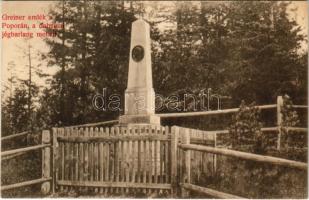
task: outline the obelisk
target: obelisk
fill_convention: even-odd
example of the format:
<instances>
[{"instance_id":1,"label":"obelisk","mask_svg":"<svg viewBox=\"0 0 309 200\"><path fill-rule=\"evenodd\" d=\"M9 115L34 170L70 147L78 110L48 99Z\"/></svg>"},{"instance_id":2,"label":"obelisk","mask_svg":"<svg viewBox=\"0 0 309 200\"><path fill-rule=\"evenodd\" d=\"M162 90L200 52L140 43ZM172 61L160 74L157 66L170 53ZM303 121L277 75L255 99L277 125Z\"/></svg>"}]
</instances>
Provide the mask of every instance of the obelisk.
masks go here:
<instances>
[{"instance_id":1,"label":"obelisk","mask_svg":"<svg viewBox=\"0 0 309 200\"><path fill-rule=\"evenodd\" d=\"M129 66L127 88L125 92L125 114L119 117L120 125L133 124L153 124L160 125L160 118L155 115L155 95L152 82L151 49L150 28L149 24L142 19L138 19L132 23L131 36L130 53Z\"/></svg>"}]
</instances>

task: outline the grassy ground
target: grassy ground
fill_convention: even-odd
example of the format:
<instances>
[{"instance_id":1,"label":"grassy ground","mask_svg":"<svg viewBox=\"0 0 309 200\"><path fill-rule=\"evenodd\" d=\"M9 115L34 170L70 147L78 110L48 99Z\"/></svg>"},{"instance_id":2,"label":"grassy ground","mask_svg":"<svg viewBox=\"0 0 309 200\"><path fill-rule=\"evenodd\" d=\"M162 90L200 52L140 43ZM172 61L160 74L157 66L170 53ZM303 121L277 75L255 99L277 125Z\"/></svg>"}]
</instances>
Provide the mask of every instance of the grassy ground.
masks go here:
<instances>
[{"instance_id":1,"label":"grassy ground","mask_svg":"<svg viewBox=\"0 0 309 200\"><path fill-rule=\"evenodd\" d=\"M208 176L205 174L199 182L195 182L195 184L231 194L247 198L307 198L307 172L301 170L278 166L274 166L269 164L264 164L251 161L244 161L233 158L229 158L222 156L217 156L217 171L212 175ZM199 194L191 193L192 197L206 197Z\"/></svg>"},{"instance_id":2,"label":"grassy ground","mask_svg":"<svg viewBox=\"0 0 309 200\"><path fill-rule=\"evenodd\" d=\"M217 156L217 168L216 173L210 175L204 174L198 183L193 181L194 184L211 188L220 191L248 198L307 198L307 172L293 169L248 161L233 159L222 156ZM39 160L40 157L39 152L37 156L22 156L17 160L13 160L2 163L2 184L5 185L17 182L39 178L41 175L40 168L41 164ZM164 193L147 195L140 191L136 192L131 192L124 194L117 193L105 195L92 190L79 193L74 191L59 193L53 196L56 197L72 197L85 198L89 197L116 198L167 198L168 194ZM10 198L11 197L41 197L40 188L40 184L31 186L8 191L2 193L2 197ZM206 196L196 193L191 193L189 197L196 198L206 198ZM9 176L5 176L8 174L12 174Z\"/></svg>"},{"instance_id":3,"label":"grassy ground","mask_svg":"<svg viewBox=\"0 0 309 200\"><path fill-rule=\"evenodd\" d=\"M169 194L168 193L164 191L160 191L149 193L145 193L140 190L129 190L128 192L122 193L118 193L114 192L112 193L108 192L107 194L103 194L94 190L89 190L81 192L76 192L72 190L69 192L59 192L51 197L63 198L62 197L82 198L94 198L92 197L99 198L146 198L169 198Z\"/></svg>"},{"instance_id":4,"label":"grassy ground","mask_svg":"<svg viewBox=\"0 0 309 200\"><path fill-rule=\"evenodd\" d=\"M1 162L1 185L8 185L25 181L41 178L41 155L40 151L36 152L32 152L28 154L21 155L17 157L10 160L6 160ZM7 198L14 197L41 197L40 190L40 184L31 186L23 187L2 192L1 196Z\"/></svg>"}]
</instances>

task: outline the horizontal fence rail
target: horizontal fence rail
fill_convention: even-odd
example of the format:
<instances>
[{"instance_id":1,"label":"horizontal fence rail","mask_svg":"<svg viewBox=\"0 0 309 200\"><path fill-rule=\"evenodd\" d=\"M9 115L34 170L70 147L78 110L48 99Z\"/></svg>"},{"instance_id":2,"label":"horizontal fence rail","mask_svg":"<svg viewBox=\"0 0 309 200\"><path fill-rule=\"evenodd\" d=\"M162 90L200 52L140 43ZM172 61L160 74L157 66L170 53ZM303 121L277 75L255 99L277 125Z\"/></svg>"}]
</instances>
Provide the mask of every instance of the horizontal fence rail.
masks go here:
<instances>
[{"instance_id":1,"label":"horizontal fence rail","mask_svg":"<svg viewBox=\"0 0 309 200\"><path fill-rule=\"evenodd\" d=\"M197 116L210 115L223 114L234 113L239 111L239 108L232 108L230 109L218 110L208 111L192 112L174 113L166 113L158 114L156 115L162 118L182 117ZM262 109L272 109L277 107L277 104L269 104L271 105L266 105L256 106L257 108Z\"/></svg>"},{"instance_id":2,"label":"horizontal fence rail","mask_svg":"<svg viewBox=\"0 0 309 200\"><path fill-rule=\"evenodd\" d=\"M307 128L299 127L282 127L283 130L299 132L307 132L308 130ZM264 127L260 129L262 130L260 131L264 132L268 132L279 131L280 127ZM204 131L207 135L209 132L209 134L213 133L214 134L228 134L229 132L229 130L216 130L212 131Z\"/></svg>"},{"instance_id":3,"label":"horizontal fence rail","mask_svg":"<svg viewBox=\"0 0 309 200\"><path fill-rule=\"evenodd\" d=\"M7 140L17 137L23 136L28 134L30 132L26 131L24 132L23 132L15 134L9 135L10 136L1 137L1 141Z\"/></svg>"},{"instance_id":4,"label":"horizontal fence rail","mask_svg":"<svg viewBox=\"0 0 309 200\"><path fill-rule=\"evenodd\" d=\"M75 143L73 142L80 143L85 143L104 142L108 142L125 141L129 141L148 140L158 140L156 141L162 140L167 141L171 139L171 136L169 135L121 135L119 136L99 136L89 137L85 136L81 137L58 137L58 141L61 142L70 142Z\"/></svg>"},{"instance_id":5,"label":"horizontal fence rail","mask_svg":"<svg viewBox=\"0 0 309 200\"><path fill-rule=\"evenodd\" d=\"M302 132L306 132L309 130L307 128L295 127L284 127L282 128L288 131Z\"/></svg>"},{"instance_id":6,"label":"horizontal fence rail","mask_svg":"<svg viewBox=\"0 0 309 200\"><path fill-rule=\"evenodd\" d=\"M21 152L17 153L9 155L2 157L1 156L1 161L8 160L13 159L11 158L17 157L26 153L27 152Z\"/></svg>"},{"instance_id":7,"label":"horizontal fence rail","mask_svg":"<svg viewBox=\"0 0 309 200\"><path fill-rule=\"evenodd\" d=\"M229 132L229 130L216 130L212 131L203 131L207 134L228 134ZM279 127L265 127L261 128L261 131L264 132L278 131Z\"/></svg>"},{"instance_id":8,"label":"horizontal fence rail","mask_svg":"<svg viewBox=\"0 0 309 200\"><path fill-rule=\"evenodd\" d=\"M7 151L1 152L1 157L2 157L14 154L21 153L26 153L26 152L35 150L40 149L47 147L49 147L52 145L48 144L40 144L42 145L37 145L29 147L21 148Z\"/></svg>"},{"instance_id":9,"label":"horizontal fence rail","mask_svg":"<svg viewBox=\"0 0 309 200\"><path fill-rule=\"evenodd\" d=\"M56 182L58 183L57 184L61 186L72 186L87 187L106 188L106 187L111 188L132 188L139 189L137 188L144 189L161 189L170 190L171 188L171 184L157 183L144 183L124 182L112 182L92 181L70 181L60 180Z\"/></svg>"},{"instance_id":10,"label":"horizontal fence rail","mask_svg":"<svg viewBox=\"0 0 309 200\"><path fill-rule=\"evenodd\" d=\"M303 170L307 170L308 165L306 163L295 161L279 158L270 156L266 156L249 153L238 151L227 149L223 149L191 144L180 144L179 147L185 150L191 150L200 151L217 154L234 157L242 159L268 163L276 165L279 165L288 167L297 168Z\"/></svg>"},{"instance_id":11,"label":"horizontal fence rail","mask_svg":"<svg viewBox=\"0 0 309 200\"><path fill-rule=\"evenodd\" d=\"M185 189L193 191L207 195L208 195L215 198L224 199L243 199L245 198L241 197L222 192L212 189L195 185L194 184L184 183L179 185Z\"/></svg>"},{"instance_id":12,"label":"horizontal fence rail","mask_svg":"<svg viewBox=\"0 0 309 200\"><path fill-rule=\"evenodd\" d=\"M102 125L115 124L119 122L119 120L112 120L108 121L105 121L101 122L91 123L79 125L70 126L64 127L60 127L63 128L75 128L90 127L100 126Z\"/></svg>"},{"instance_id":13,"label":"horizontal fence rail","mask_svg":"<svg viewBox=\"0 0 309 200\"><path fill-rule=\"evenodd\" d=\"M1 186L1 191L4 191L17 188L23 187L36 184L46 182L51 180L52 178L50 177L48 178L43 178L27 181L13 184L4 186Z\"/></svg>"},{"instance_id":14,"label":"horizontal fence rail","mask_svg":"<svg viewBox=\"0 0 309 200\"><path fill-rule=\"evenodd\" d=\"M260 129L262 130L260 131L265 132L278 131L279 127L264 127Z\"/></svg>"},{"instance_id":15,"label":"horizontal fence rail","mask_svg":"<svg viewBox=\"0 0 309 200\"><path fill-rule=\"evenodd\" d=\"M306 105L292 105L293 108L303 108L307 109L309 107Z\"/></svg>"}]
</instances>

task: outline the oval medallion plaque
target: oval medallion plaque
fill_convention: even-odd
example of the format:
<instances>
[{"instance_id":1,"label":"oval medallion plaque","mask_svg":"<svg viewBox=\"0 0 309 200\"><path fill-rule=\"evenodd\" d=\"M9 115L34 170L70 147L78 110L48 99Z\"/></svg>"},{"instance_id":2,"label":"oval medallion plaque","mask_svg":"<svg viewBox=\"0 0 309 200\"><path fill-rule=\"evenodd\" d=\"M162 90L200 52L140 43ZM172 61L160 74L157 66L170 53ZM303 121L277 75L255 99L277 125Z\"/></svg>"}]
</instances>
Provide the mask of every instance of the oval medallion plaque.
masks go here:
<instances>
[{"instance_id":1,"label":"oval medallion plaque","mask_svg":"<svg viewBox=\"0 0 309 200\"><path fill-rule=\"evenodd\" d=\"M134 61L138 62L142 60L144 56L144 50L142 46L138 45L134 47L132 51L132 57Z\"/></svg>"}]
</instances>

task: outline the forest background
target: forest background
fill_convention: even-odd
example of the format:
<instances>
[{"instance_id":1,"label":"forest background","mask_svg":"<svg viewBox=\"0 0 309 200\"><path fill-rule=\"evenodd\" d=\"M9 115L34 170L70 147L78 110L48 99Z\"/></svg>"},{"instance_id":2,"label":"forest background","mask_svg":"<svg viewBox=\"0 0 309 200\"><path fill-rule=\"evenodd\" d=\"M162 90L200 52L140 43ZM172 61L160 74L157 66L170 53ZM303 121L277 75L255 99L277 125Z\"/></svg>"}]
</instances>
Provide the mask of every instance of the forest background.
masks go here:
<instances>
[{"instance_id":1,"label":"forest background","mask_svg":"<svg viewBox=\"0 0 309 200\"><path fill-rule=\"evenodd\" d=\"M25 58L23 66L13 60L7 61L7 82L3 83L2 92L2 136L27 130L39 130L56 126L65 126L115 119L124 111L114 112L96 110L92 104L92 98L106 87L108 93L123 95L126 87L129 53L131 23L141 16L151 24L153 80L156 93L166 96L174 94L181 95L185 93L197 94L201 91L211 88L213 92L229 98L222 101L222 108L238 107L242 100L259 104L273 104L277 96L288 94L295 103L307 104L307 30L296 21L298 10L291 8L293 3L283 2L164 2L128 2L124 1L112 2L81 1L53 2L48 12L55 22L64 24L64 29L57 30L57 38L44 40L45 47L38 50L33 48L35 40L27 40L21 51ZM24 78L20 78L19 73L25 74Z\"/></svg>"}]
</instances>

